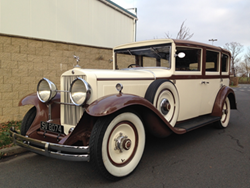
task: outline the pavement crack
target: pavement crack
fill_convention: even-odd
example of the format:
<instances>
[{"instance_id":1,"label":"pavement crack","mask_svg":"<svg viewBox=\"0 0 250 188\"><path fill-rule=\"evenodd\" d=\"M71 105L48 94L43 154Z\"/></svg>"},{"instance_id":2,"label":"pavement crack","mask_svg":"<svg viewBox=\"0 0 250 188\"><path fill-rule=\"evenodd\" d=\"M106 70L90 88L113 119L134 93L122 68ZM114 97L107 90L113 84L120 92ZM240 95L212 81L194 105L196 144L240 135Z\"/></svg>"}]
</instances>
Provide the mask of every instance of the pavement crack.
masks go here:
<instances>
[{"instance_id":1,"label":"pavement crack","mask_svg":"<svg viewBox=\"0 0 250 188\"><path fill-rule=\"evenodd\" d=\"M228 134L229 137L231 137L231 139L236 141L237 145L241 148L244 148L240 143L239 139L234 138L232 135Z\"/></svg>"},{"instance_id":2,"label":"pavement crack","mask_svg":"<svg viewBox=\"0 0 250 188\"><path fill-rule=\"evenodd\" d=\"M241 151L233 148L232 149L238 152L243 154L244 152Z\"/></svg>"}]
</instances>

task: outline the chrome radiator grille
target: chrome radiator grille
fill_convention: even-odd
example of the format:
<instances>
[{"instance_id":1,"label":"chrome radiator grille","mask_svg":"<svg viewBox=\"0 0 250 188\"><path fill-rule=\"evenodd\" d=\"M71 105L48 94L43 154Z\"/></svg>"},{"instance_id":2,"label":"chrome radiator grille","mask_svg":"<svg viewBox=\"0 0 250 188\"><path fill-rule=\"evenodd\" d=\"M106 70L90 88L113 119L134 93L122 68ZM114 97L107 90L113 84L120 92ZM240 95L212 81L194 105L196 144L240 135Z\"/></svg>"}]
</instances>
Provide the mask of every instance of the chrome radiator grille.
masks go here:
<instances>
[{"instance_id":1,"label":"chrome radiator grille","mask_svg":"<svg viewBox=\"0 0 250 188\"><path fill-rule=\"evenodd\" d=\"M62 124L73 125L75 126L83 115L84 110L82 107L78 107L72 104L73 105L61 105L61 120ZM61 86L62 84L62 90L66 92L61 93L61 102L64 103L72 103L70 99L69 92L66 91L68 91L70 90L70 86L73 81L74 80L78 77L85 79L85 76L63 76Z\"/></svg>"}]
</instances>

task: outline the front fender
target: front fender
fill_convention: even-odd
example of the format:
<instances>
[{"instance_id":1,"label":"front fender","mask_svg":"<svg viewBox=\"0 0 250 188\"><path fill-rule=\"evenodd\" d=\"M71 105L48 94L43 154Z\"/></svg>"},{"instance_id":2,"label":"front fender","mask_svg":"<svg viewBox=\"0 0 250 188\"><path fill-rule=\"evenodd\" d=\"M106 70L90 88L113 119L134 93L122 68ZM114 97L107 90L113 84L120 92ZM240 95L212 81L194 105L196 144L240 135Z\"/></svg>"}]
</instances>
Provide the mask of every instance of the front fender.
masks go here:
<instances>
[{"instance_id":1,"label":"front fender","mask_svg":"<svg viewBox=\"0 0 250 188\"><path fill-rule=\"evenodd\" d=\"M99 117L109 115L123 108L133 105L141 105L146 106L148 107L153 105L148 101L145 99L135 95L121 93L116 95L111 95L103 97L97 100L90 104L86 111L89 115L96 117Z\"/></svg>"},{"instance_id":2,"label":"front fender","mask_svg":"<svg viewBox=\"0 0 250 188\"><path fill-rule=\"evenodd\" d=\"M96 117L100 117L109 115L114 113L122 109L129 107L133 108L133 110L137 112L143 120L143 122L148 129L156 136L161 137L165 137L169 135L173 132L178 133L176 134L181 134L185 133L185 130L179 129L172 127L169 123L155 107L147 100L141 97L134 95L121 93L121 94L114 95L110 95L105 97L103 97L90 104L86 111L90 116Z\"/></svg>"},{"instance_id":3,"label":"front fender","mask_svg":"<svg viewBox=\"0 0 250 188\"><path fill-rule=\"evenodd\" d=\"M43 121L47 121L49 117L48 116L48 106L40 101L38 98L36 93L31 93L33 94L30 94L21 99L19 103L19 106L32 105L36 107L36 116L34 120L26 134L29 135L33 132L37 130L40 126L40 122ZM52 119L59 121L60 119L60 105L59 105L53 102L59 102L60 100L60 94L57 94L50 103L51 105L51 109Z\"/></svg>"},{"instance_id":4,"label":"front fender","mask_svg":"<svg viewBox=\"0 0 250 188\"><path fill-rule=\"evenodd\" d=\"M226 97L228 97L230 101L230 105L231 109L237 109L236 99L234 91L229 87L225 86L221 88L217 95L213 108L212 113L211 115L221 117L222 115L222 113L223 105L226 99Z\"/></svg>"}]
</instances>

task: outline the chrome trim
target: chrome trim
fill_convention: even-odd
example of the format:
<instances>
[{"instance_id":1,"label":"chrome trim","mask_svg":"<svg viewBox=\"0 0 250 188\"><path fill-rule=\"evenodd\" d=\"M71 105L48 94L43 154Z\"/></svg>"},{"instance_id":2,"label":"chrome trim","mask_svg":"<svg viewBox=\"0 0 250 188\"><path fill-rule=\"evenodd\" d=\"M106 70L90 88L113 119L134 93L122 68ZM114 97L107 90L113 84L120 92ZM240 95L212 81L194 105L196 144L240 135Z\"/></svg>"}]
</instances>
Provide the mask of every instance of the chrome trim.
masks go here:
<instances>
[{"instance_id":1,"label":"chrome trim","mask_svg":"<svg viewBox=\"0 0 250 188\"><path fill-rule=\"evenodd\" d=\"M54 101L56 102L53 103L58 104L67 105L76 106L76 105L72 103L67 103Z\"/></svg>"},{"instance_id":2,"label":"chrome trim","mask_svg":"<svg viewBox=\"0 0 250 188\"><path fill-rule=\"evenodd\" d=\"M89 99L91 95L92 91L91 87L88 82L87 82L83 79L79 77L78 77L71 83L70 88L70 93L69 93L71 101L77 106L82 106L86 104ZM73 95L72 97L73 90L72 92L75 83L80 80L83 84L83 87L84 85L86 91L85 92L85 96L86 94L84 101L80 103L78 103L75 101Z\"/></svg>"},{"instance_id":3,"label":"chrome trim","mask_svg":"<svg viewBox=\"0 0 250 188\"><path fill-rule=\"evenodd\" d=\"M119 93L121 93L123 88L123 85L121 83L117 83L115 87L116 87L117 91L119 91Z\"/></svg>"},{"instance_id":4,"label":"chrome trim","mask_svg":"<svg viewBox=\"0 0 250 188\"><path fill-rule=\"evenodd\" d=\"M55 91L60 92L64 92L69 93L70 91L58 90Z\"/></svg>"},{"instance_id":5,"label":"chrome trim","mask_svg":"<svg viewBox=\"0 0 250 188\"><path fill-rule=\"evenodd\" d=\"M18 145L23 147L32 152L43 155L49 157L70 161L85 161L89 162L90 158L89 151L89 146L75 146L63 145L47 142L34 139L19 134L14 130L11 128L9 132L10 132L10 136L13 138L13 142Z\"/></svg>"},{"instance_id":6,"label":"chrome trim","mask_svg":"<svg viewBox=\"0 0 250 188\"><path fill-rule=\"evenodd\" d=\"M46 78L43 78L38 82L37 87L37 96L41 102L46 103L51 100L55 97L57 93L57 89L55 84L53 82ZM41 83L44 81L47 82L47 83L49 87L49 96L47 100L43 100L41 97L39 92L40 92L39 88Z\"/></svg>"},{"instance_id":7,"label":"chrome trim","mask_svg":"<svg viewBox=\"0 0 250 188\"><path fill-rule=\"evenodd\" d=\"M162 114L167 115L171 108L170 104L168 100L169 99L164 98L164 100L163 98L160 104L160 107Z\"/></svg>"},{"instance_id":8,"label":"chrome trim","mask_svg":"<svg viewBox=\"0 0 250 188\"><path fill-rule=\"evenodd\" d=\"M65 124L75 126L83 115L84 111L83 107L79 107L73 104L71 100L70 99L70 92L63 92L61 96L61 99L60 104L62 104L61 109L61 122L64 126ZM71 84L76 78L80 77L85 80L85 76L83 74L82 76L78 75L73 75L75 76L62 76L61 89L63 91L70 91L70 88Z\"/></svg>"}]
</instances>

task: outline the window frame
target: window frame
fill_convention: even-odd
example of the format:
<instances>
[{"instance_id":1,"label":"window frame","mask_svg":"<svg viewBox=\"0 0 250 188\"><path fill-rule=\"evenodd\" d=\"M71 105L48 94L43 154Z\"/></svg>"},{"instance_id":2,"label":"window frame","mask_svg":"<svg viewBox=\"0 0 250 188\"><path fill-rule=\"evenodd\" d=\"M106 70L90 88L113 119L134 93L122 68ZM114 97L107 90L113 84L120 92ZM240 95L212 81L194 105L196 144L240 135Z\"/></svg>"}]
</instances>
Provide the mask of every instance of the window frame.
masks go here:
<instances>
[{"instance_id":1,"label":"window frame","mask_svg":"<svg viewBox=\"0 0 250 188\"><path fill-rule=\"evenodd\" d=\"M211 75L220 75L221 69L221 52L219 51L208 48L205 48L204 52L205 51L204 63L203 61L204 68L205 76L208 75L208 76ZM207 55L207 51L218 53L217 60L217 71L206 71Z\"/></svg>"},{"instance_id":2,"label":"window frame","mask_svg":"<svg viewBox=\"0 0 250 188\"><path fill-rule=\"evenodd\" d=\"M226 53L222 52L221 53L221 59L220 57L221 63L221 75L228 75L229 73L230 65L230 61L229 61L230 59L230 55ZM226 67L226 71L222 71L222 59L223 55L225 55L229 58L227 58Z\"/></svg>"},{"instance_id":3,"label":"window frame","mask_svg":"<svg viewBox=\"0 0 250 188\"><path fill-rule=\"evenodd\" d=\"M121 49L114 50L115 62L115 69L118 70L122 70L127 68L123 68L119 69L117 63L118 63L117 60L118 59L117 56L119 53L120 52L128 50L134 51L132 50L143 50L143 49L145 50L151 48L155 48L153 47L157 48L164 47L169 47L169 57L168 62L169 60L169 66L171 67L157 66L157 62L156 61L156 66L146 67L142 66L142 68L153 68L158 67L169 70L172 68L172 59L171 55L172 51L172 43L162 43L164 44L159 44L143 46L134 47ZM139 56L133 55L135 58L135 62L137 61L136 57L140 57ZM142 57L147 57L145 56L141 56L142 60L144 58ZM143 63L143 60L142 61Z\"/></svg>"},{"instance_id":4,"label":"window frame","mask_svg":"<svg viewBox=\"0 0 250 188\"><path fill-rule=\"evenodd\" d=\"M175 49L175 53L177 56L176 51L177 53L177 48L187 48L200 50L200 63L199 61L200 70L198 71L192 71L180 70L176 70L176 56L174 59L174 63L175 75L202 75L203 63L202 64L203 60L203 49L202 47L190 46L180 45L176 45Z\"/></svg>"}]
</instances>

